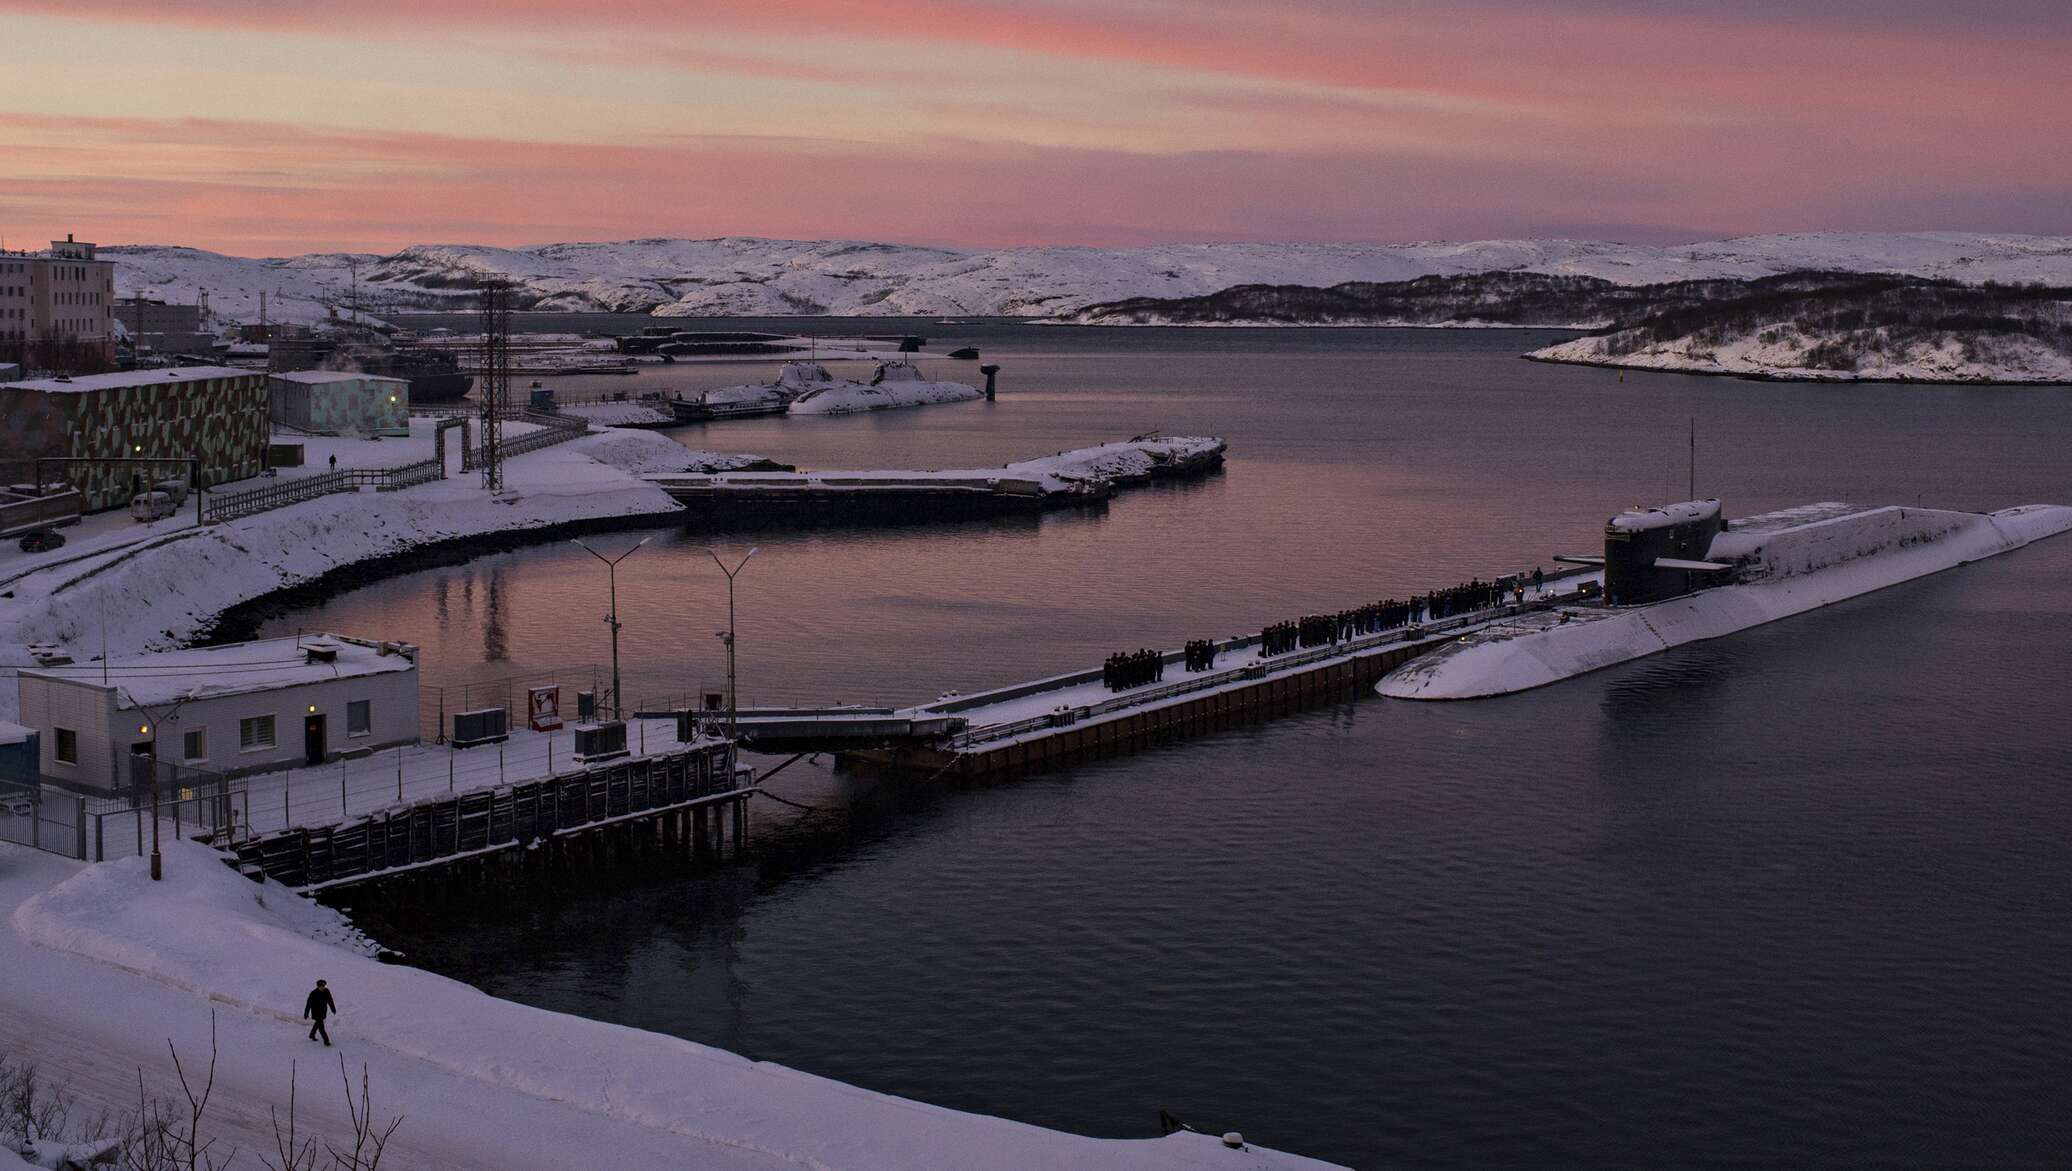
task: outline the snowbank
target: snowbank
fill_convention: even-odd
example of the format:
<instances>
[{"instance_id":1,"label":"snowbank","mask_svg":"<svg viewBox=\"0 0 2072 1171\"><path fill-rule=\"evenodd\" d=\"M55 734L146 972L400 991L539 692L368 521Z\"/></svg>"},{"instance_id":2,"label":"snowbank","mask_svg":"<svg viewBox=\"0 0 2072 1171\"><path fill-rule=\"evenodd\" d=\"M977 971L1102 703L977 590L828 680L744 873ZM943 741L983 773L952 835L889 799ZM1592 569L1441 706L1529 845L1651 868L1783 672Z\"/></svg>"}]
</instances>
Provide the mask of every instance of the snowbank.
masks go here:
<instances>
[{"instance_id":1,"label":"snowbank","mask_svg":"<svg viewBox=\"0 0 2072 1171\"><path fill-rule=\"evenodd\" d=\"M672 513L679 506L637 474L652 468L683 468L686 452L660 434L609 430L514 458L505 467L506 491L493 498L480 487L477 476L457 472L457 450L449 450L449 479L393 492L362 491L323 497L231 522L197 527L188 518L160 522L141 535L110 534L108 547L62 560L37 562L6 583L6 597L0 597L0 665L28 665L28 645L49 643L69 648L84 663L105 636L107 646L133 652L182 645L236 604L321 577L334 569L443 541L573 522ZM17 702L13 687L0 687L0 719L13 715Z\"/></svg>"},{"instance_id":2,"label":"snowbank","mask_svg":"<svg viewBox=\"0 0 2072 1171\"><path fill-rule=\"evenodd\" d=\"M193 843L172 842L165 849L166 882L151 883L143 858L90 866L20 903L11 916L14 933L24 942L112 967L204 998L219 1010L295 1022L311 979L322 975L336 992L340 1011L334 1030L357 1059L371 1061L377 1086L390 1084L396 1059L411 1060L512 1096L565 1106L684 1140L673 1165L736 1167L787 1164L831 1171L847 1168L1213 1167L1241 1170L1323 1165L1259 1148L1231 1151L1207 1136L1182 1134L1155 1140L1099 1140L895 1098L687 1041L517 1005L427 972L376 962L340 916L270 884L254 884L225 867L211 850ZM452 1117L441 1101L405 1101L399 1107L414 1127L468 1131L472 1120ZM612 1166L617 1155L606 1147L595 1165ZM102 1011L96 1004L79 1003L82 1015Z\"/></svg>"},{"instance_id":3,"label":"snowbank","mask_svg":"<svg viewBox=\"0 0 2072 1171\"><path fill-rule=\"evenodd\" d=\"M1748 584L1726 585L1650 605L1618 609L1572 608L1523 616L1465 637L1410 662L1380 681L1375 690L1387 697L1428 700L1480 698L1531 689L1684 644L1724 636L2007 551L2072 528L2072 507L2029 505L1989 514L1967 514L1925 509L1880 509L1773 533L1723 533L1714 547L1724 556L1778 555L1776 570Z\"/></svg>"}]
</instances>

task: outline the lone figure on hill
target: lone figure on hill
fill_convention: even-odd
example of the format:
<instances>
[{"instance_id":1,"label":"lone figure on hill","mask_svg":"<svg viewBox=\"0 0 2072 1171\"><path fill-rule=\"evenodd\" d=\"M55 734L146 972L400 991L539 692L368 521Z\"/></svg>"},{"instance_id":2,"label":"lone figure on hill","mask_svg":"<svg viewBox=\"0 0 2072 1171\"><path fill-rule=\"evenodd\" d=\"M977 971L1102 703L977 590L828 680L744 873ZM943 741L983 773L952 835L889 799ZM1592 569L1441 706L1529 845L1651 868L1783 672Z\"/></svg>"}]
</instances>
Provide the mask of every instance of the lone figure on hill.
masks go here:
<instances>
[{"instance_id":1,"label":"lone figure on hill","mask_svg":"<svg viewBox=\"0 0 2072 1171\"><path fill-rule=\"evenodd\" d=\"M305 1001L304 1018L314 1021L308 1037L313 1041L320 1037L327 1048L332 1044L325 1026L326 1014L337 1012L337 1007L325 980L319 979Z\"/></svg>"}]
</instances>

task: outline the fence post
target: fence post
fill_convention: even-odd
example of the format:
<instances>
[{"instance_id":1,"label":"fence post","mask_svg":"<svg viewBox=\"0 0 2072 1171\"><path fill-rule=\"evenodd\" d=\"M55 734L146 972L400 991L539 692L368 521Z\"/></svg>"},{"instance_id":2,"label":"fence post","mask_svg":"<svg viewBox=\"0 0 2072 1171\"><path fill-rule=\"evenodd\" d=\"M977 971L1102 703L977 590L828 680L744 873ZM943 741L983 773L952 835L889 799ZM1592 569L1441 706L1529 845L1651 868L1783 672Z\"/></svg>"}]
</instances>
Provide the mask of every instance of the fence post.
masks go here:
<instances>
[{"instance_id":1,"label":"fence post","mask_svg":"<svg viewBox=\"0 0 2072 1171\"><path fill-rule=\"evenodd\" d=\"M347 789L347 762L342 756L340 760L341 812L341 818L349 817Z\"/></svg>"},{"instance_id":2,"label":"fence post","mask_svg":"<svg viewBox=\"0 0 2072 1171\"><path fill-rule=\"evenodd\" d=\"M75 795L75 825L76 857L83 861L87 859L86 842L86 820L85 797Z\"/></svg>"},{"instance_id":3,"label":"fence post","mask_svg":"<svg viewBox=\"0 0 2072 1171\"><path fill-rule=\"evenodd\" d=\"M404 798L404 776L402 747L398 745L396 759L397 765L398 801L401 802Z\"/></svg>"}]
</instances>

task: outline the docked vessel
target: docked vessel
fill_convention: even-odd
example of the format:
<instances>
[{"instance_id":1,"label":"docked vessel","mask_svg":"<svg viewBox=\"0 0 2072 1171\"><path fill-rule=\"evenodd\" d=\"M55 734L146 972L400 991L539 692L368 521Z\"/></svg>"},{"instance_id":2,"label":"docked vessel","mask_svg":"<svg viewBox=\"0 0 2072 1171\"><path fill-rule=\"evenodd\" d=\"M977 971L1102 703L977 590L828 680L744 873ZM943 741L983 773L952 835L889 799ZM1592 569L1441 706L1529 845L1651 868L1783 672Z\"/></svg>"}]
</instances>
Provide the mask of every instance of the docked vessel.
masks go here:
<instances>
[{"instance_id":1,"label":"docked vessel","mask_svg":"<svg viewBox=\"0 0 2072 1171\"><path fill-rule=\"evenodd\" d=\"M985 397L982 391L963 383L930 380L908 360L879 361L868 383L845 380L811 389L793 399L788 409L791 414L816 414L827 415L975 400Z\"/></svg>"},{"instance_id":2,"label":"docked vessel","mask_svg":"<svg viewBox=\"0 0 2072 1171\"><path fill-rule=\"evenodd\" d=\"M984 393L963 383L931 381L907 360L880 360L868 382L836 378L819 362L797 361L784 363L774 381L715 389L697 397L673 400L678 421L691 422L785 413L804 415L830 415L985 398Z\"/></svg>"},{"instance_id":3,"label":"docked vessel","mask_svg":"<svg viewBox=\"0 0 2072 1171\"><path fill-rule=\"evenodd\" d=\"M1716 499L1625 512L1606 522L1603 554L1561 559L1602 566L1602 597L1589 604L1566 604L1524 612L1469 634L1412 660L1382 679L1375 689L1384 696L1425 700L1481 698L1530 689L1685 644L1720 637L2014 549L2072 529L2072 506L2028 505L1985 514L1899 506L1869 507L1827 502L1728 521Z\"/></svg>"}]
</instances>

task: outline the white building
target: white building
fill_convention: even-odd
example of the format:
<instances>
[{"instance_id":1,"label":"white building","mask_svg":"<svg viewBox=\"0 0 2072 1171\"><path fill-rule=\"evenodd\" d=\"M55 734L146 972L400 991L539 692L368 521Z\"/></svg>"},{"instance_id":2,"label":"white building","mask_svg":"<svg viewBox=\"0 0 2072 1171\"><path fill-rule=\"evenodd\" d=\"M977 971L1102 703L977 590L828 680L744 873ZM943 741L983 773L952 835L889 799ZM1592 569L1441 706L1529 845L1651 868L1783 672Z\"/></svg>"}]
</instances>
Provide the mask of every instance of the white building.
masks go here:
<instances>
[{"instance_id":1,"label":"white building","mask_svg":"<svg viewBox=\"0 0 2072 1171\"><path fill-rule=\"evenodd\" d=\"M42 774L74 785L113 790L127 786L126 757L154 752L160 761L230 774L320 763L349 751L415 742L418 736L418 682L415 646L315 634L120 658L101 663L19 669L20 722L39 733Z\"/></svg>"}]
</instances>

